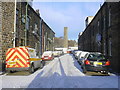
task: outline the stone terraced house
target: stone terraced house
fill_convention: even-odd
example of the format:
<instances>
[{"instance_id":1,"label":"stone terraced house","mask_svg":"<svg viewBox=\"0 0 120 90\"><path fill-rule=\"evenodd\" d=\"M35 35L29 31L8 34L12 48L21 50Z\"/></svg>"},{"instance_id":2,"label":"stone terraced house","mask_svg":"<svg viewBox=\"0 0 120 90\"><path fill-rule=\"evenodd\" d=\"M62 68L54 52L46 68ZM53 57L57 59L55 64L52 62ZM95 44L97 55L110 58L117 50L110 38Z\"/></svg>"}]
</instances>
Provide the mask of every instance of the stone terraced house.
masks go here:
<instances>
[{"instance_id":1,"label":"stone terraced house","mask_svg":"<svg viewBox=\"0 0 120 90\"><path fill-rule=\"evenodd\" d=\"M30 4L26 2L0 2L0 72L3 71L5 71L5 54L8 48L11 48L21 46L28 46L32 48L35 48L37 51L38 56L41 57L42 52L44 52L46 50L53 50L53 41L55 34L52 29L48 26L40 16L39 10L36 10L36 11L32 8L31 4ZM46 33L48 33L48 37L47 35L45 39L43 39L45 35L43 34ZM48 48L43 50L42 51L43 46L46 47L51 47L48 49ZM41 25L43 24L43 21L45 25ZM41 33L43 32L44 30L44 33ZM51 41L51 42L48 41L52 40ZM43 43L46 42L46 44Z\"/></svg>"}]
</instances>

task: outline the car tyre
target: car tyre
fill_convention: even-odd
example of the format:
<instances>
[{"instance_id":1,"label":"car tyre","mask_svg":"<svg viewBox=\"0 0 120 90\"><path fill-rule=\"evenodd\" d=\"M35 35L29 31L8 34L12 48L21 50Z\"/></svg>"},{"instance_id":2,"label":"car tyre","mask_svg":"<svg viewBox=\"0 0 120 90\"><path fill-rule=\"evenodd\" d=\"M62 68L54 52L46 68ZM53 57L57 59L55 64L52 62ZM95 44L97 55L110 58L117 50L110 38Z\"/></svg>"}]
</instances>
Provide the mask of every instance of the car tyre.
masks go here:
<instances>
[{"instance_id":1,"label":"car tyre","mask_svg":"<svg viewBox=\"0 0 120 90\"><path fill-rule=\"evenodd\" d=\"M83 73L86 74L87 72L88 71L84 68L86 67L82 67L83 69Z\"/></svg>"},{"instance_id":2,"label":"car tyre","mask_svg":"<svg viewBox=\"0 0 120 90\"><path fill-rule=\"evenodd\" d=\"M41 61L40 64L40 69L42 69L44 65L43 61Z\"/></svg>"},{"instance_id":3,"label":"car tyre","mask_svg":"<svg viewBox=\"0 0 120 90\"><path fill-rule=\"evenodd\" d=\"M30 65L29 72L30 74L34 73L35 69L34 71L34 65L32 65L34 64Z\"/></svg>"},{"instance_id":4,"label":"car tyre","mask_svg":"<svg viewBox=\"0 0 120 90\"><path fill-rule=\"evenodd\" d=\"M12 70L8 70L7 73L14 73L14 71Z\"/></svg>"},{"instance_id":5,"label":"car tyre","mask_svg":"<svg viewBox=\"0 0 120 90\"><path fill-rule=\"evenodd\" d=\"M78 62L81 66L81 62L79 61Z\"/></svg>"},{"instance_id":6,"label":"car tyre","mask_svg":"<svg viewBox=\"0 0 120 90\"><path fill-rule=\"evenodd\" d=\"M45 66L45 61L42 61L43 66Z\"/></svg>"}]
</instances>

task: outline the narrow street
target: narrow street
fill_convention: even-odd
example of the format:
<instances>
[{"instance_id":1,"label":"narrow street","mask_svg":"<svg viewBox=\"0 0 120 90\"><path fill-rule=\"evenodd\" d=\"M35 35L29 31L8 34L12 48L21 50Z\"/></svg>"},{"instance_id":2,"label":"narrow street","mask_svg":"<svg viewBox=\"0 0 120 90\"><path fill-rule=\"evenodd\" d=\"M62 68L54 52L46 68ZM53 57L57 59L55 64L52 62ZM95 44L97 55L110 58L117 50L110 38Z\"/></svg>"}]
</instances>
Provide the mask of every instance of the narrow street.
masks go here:
<instances>
[{"instance_id":1,"label":"narrow street","mask_svg":"<svg viewBox=\"0 0 120 90\"><path fill-rule=\"evenodd\" d=\"M110 74L110 76L96 75L97 76L86 75L82 73L82 70L80 66L76 60L75 60L73 56L69 54L66 54L62 56L58 58L59 57L57 57L43 68L38 70L33 74L25 76L18 76L4 75L0 76L2 80L2 88L118 88L118 76L114 75L115 74Z\"/></svg>"}]
</instances>

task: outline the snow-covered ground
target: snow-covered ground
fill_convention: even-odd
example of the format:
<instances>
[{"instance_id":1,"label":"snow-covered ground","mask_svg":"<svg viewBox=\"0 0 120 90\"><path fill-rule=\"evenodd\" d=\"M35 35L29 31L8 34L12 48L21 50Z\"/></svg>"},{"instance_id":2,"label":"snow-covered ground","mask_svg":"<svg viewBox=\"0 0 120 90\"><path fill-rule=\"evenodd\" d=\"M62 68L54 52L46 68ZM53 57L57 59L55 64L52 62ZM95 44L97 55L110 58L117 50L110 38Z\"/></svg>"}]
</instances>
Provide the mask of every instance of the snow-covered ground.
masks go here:
<instances>
[{"instance_id":1,"label":"snow-covered ground","mask_svg":"<svg viewBox=\"0 0 120 90\"><path fill-rule=\"evenodd\" d=\"M35 73L28 76L10 76L2 75L0 79L2 79L2 88L118 88L118 76L114 75L115 74L110 74L110 76L91 76L83 74L79 64L77 62L73 57L72 55L67 54L58 58L56 58L44 67L44 68L37 71Z\"/></svg>"}]
</instances>

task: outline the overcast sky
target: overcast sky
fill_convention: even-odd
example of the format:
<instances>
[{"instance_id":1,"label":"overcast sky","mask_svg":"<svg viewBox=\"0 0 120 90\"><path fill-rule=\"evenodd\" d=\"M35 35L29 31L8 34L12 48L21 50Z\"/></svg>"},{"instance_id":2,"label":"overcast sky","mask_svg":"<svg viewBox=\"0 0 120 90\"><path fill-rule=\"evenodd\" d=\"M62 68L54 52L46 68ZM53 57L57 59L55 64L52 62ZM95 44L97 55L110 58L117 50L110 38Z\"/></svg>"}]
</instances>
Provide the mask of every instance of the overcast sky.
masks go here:
<instances>
[{"instance_id":1,"label":"overcast sky","mask_svg":"<svg viewBox=\"0 0 120 90\"><path fill-rule=\"evenodd\" d=\"M103 4L103 2L33 2L33 7L35 10L38 9L40 10L40 14L41 16L44 20L50 27L55 33L55 36L58 37L63 36L64 34L64 27L68 27L68 38L72 40L76 40L78 39L78 35L80 31L81 32L84 31L85 27L85 20L87 16L94 16L100 8L100 4Z\"/></svg>"}]
</instances>

